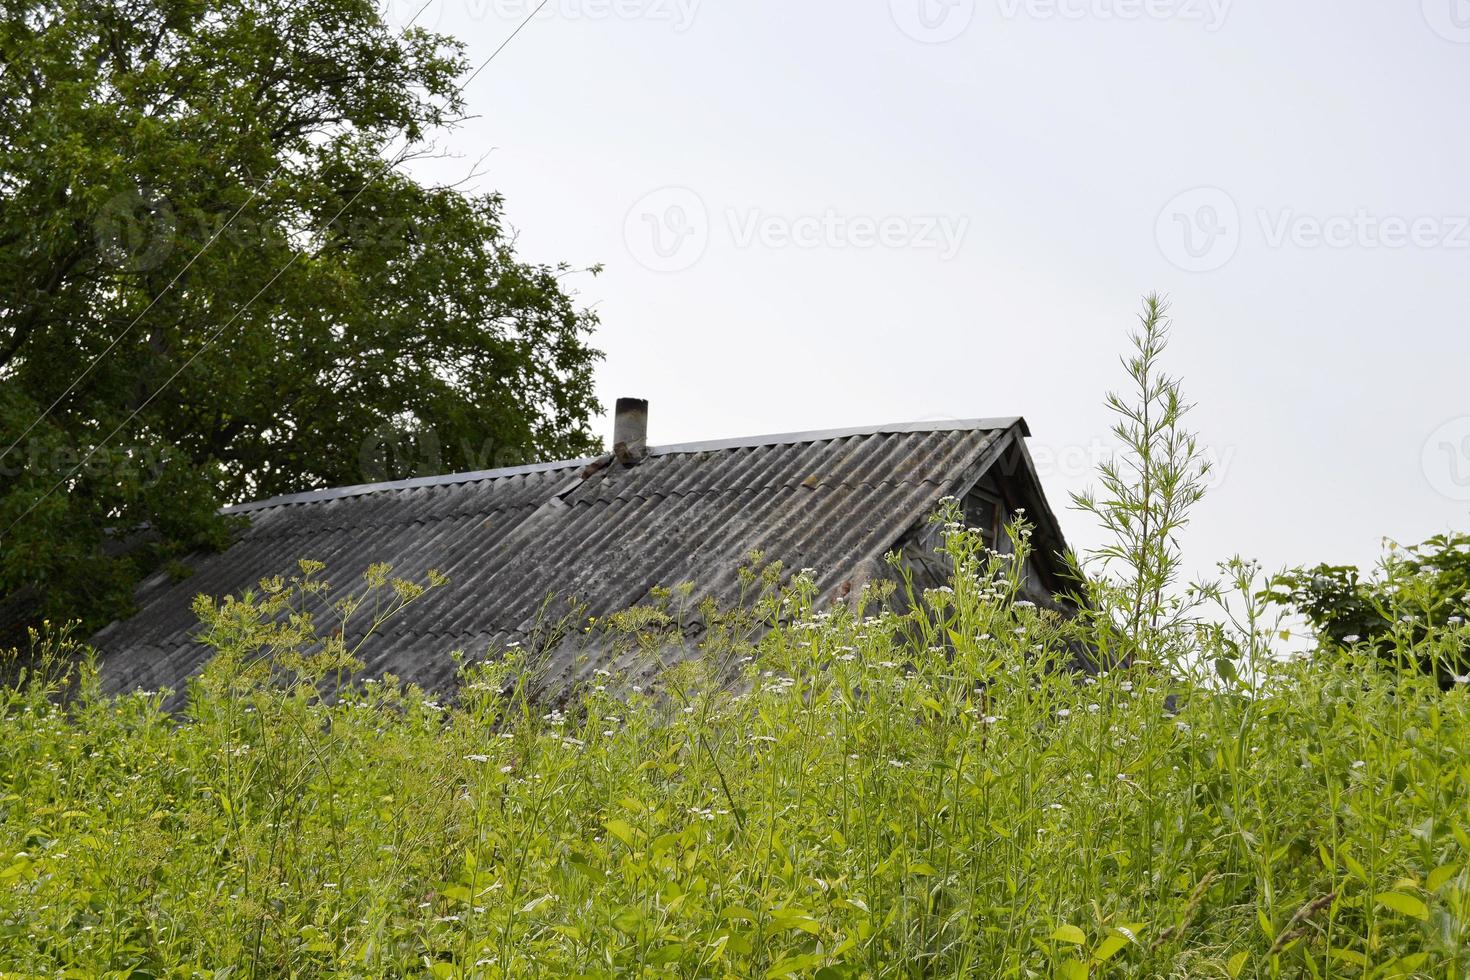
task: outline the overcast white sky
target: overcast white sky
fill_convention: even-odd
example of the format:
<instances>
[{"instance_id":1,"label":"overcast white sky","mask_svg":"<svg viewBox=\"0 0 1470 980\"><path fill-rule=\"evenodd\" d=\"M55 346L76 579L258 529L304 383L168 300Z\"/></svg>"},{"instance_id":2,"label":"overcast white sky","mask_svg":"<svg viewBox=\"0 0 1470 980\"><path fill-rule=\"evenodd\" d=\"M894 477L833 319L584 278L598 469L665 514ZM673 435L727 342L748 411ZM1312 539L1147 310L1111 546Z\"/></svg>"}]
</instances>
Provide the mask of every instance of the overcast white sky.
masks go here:
<instances>
[{"instance_id":1,"label":"overcast white sky","mask_svg":"<svg viewBox=\"0 0 1470 980\"><path fill-rule=\"evenodd\" d=\"M648 397L653 443L923 419L1024 414L1047 490L1074 546L1098 541L1085 518L1063 507L1108 443L1103 391L1124 381L1116 360L1145 291L1170 295L1177 328L1168 361L1198 405L1194 421L1219 463L1217 483L1186 542L1197 569L1237 552L1274 566L1321 560L1371 562L1384 535L1406 542L1470 522L1470 0L868 0L824 3L763 0L553 0L467 90L474 118L446 140L464 158L424 167L425 176L457 176L488 151L478 189L503 191L526 258L606 266L602 275L571 280L601 317L599 395ZM504 40L535 0L432 0L421 21L466 40L477 62ZM390 0L405 20L423 0Z\"/></svg>"}]
</instances>

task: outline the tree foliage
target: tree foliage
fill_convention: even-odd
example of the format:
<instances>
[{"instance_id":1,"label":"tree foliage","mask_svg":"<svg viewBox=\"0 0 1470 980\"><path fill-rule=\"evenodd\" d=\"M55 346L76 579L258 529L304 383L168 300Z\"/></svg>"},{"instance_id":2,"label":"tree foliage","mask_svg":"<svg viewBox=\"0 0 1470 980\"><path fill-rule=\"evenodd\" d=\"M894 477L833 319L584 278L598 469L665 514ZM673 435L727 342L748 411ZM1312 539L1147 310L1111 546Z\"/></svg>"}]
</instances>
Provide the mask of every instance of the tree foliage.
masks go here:
<instances>
[{"instance_id":1,"label":"tree foliage","mask_svg":"<svg viewBox=\"0 0 1470 980\"><path fill-rule=\"evenodd\" d=\"M102 622L123 611L137 577L175 554L228 541L219 504L312 488L579 455L597 448L585 422L596 407L591 385L593 313L578 307L562 281L569 269L519 259L499 195L423 183L402 172L402 162L440 152L433 139L465 115L459 85L469 65L460 42L418 28L391 28L370 0L19 0L0 10L0 457L0 596L39 598L38 610Z\"/></svg>"},{"instance_id":2,"label":"tree foliage","mask_svg":"<svg viewBox=\"0 0 1470 980\"><path fill-rule=\"evenodd\" d=\"M1321 638L1339 646L1367 645L1383 659L1398 664L1407 656L1419 671L1436 674L1445 687L1470 672L1470 646L1466 642L1465 621L1470 615L1470 533L1439 534L1407 549L1391 544L1374 571L1365 576L1356 566L1319 565L1294 569L1275 578L1269 593L1274 600L1297 610L1311 622ZM1430 636L1440 637L1439 642L1429 643Z\"/></svg>"}]
</instances>

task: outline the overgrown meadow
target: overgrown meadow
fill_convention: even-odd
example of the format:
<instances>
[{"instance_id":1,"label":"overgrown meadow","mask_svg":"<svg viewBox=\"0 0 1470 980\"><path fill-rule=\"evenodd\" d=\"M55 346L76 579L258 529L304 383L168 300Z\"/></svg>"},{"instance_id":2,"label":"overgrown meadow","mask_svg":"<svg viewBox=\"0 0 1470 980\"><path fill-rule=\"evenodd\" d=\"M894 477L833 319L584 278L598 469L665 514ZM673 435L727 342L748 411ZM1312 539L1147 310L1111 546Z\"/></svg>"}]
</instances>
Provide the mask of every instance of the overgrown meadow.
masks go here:
<instances>
[{"instance_id":1,"label":"overgrown meadow","mask_svg":"<svg viewBox=\"0 0 1470 980\"><path fill-rule=\"evenodd\" d=\"M466 668L462 698L450 706L388 681L353 683L330 705L316 691L340 666L331 652L304 656L310 627L269 625L274 613L320 584L308 575L247 601L201 607L220 655L193 692L185 725L160 712L158 695L100 698L84 670L77 699L62 707L40 673L4 698L0 797L0 964L9 976L891 976L1454 976L1468 966L1470 699L1421 675L1383 670L1371 652L1285 662L1265 657L1264 637L1229 628L1195 635L1200 663L1249 661L1248 669L1173 677L1142 661L1089 678L1069 672L1077 625L1013 599L1012 562L982 551L972 531L951 529L954 585L924 594L907 614L813 609L805 578L765 609L788 620L749 646L727 631L718 658L747 657L738 685L714 685L704 663L675 669L658 691L634 691L607 678L556 710L523 699L529 656L517 652Z\"/></svg>"},{"instance_id":2,"label":"overgrown meadow","mask_svg":"<svg viewBox=\"0 0 1470 980\"><path fill-rule=\"evenodd\" d=\"M460 694L443 701L385 678L356 678L347 635L302 613L308 598L335 603L338 616L413 616L416 597L444 581L398 582L383 568L331 592L317 564L233 600L201 600L202 640L218 652L177 717L160 711L161 693L106 697L64 633L42 641L19 684L0 694L0 975L8 977L1066 977L1452 977L1470 972L1470 698L1413 669L1393 670L1373 648L1327 643L1310 656L1287 657L1255 568L1231 561L1217 584L1175 587L1170 504L1199 472L1190 440L1167 441L1183 411L1165 378L1129 427L1151 485L1109 483L1090 505L1118 524L1117 573L1088 580L1073 616L1018 600L1017 559L990 551L950 504L939 516L953 582L917 595L896 581L843 604L818 604L810 576L752 568L748 609L705 619L703 654L644 688L604 675L557 702L535 697L538 649L482 652L464 667ZM655 652L678 623L677 595L599 625ZM1465 625L1414 633L1412 664L1426 651L1464 649Z\"/></svg>"}]
</instances>

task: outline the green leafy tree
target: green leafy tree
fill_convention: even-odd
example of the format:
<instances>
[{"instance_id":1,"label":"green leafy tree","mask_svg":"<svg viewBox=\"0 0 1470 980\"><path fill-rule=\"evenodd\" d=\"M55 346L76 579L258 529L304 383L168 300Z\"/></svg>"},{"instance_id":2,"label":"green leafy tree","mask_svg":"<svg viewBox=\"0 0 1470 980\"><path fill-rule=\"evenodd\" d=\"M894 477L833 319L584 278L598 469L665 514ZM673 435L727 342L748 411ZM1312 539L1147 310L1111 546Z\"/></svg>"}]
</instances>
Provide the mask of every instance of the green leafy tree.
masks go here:
<instances>
[{"instance_id":1,"label":"green leafy tree","mask_svg":"<svg viewBox=\"0 0 1470 980\"><path fill-rule=\"evenodd\" d=\"M1441 534L1406 549L1391 544L1373 571L1365 575L1355 566L1320 565L1293 569L1275 578L1267 595L1278 603L1293 608L1309 620L1325 644L1342 647L1365 645L1386 661L1437 675L1445 687L1470 672L1470 634L1465 625L1470 616L1470 533Z\"/></svg>"},{"instance_id":2,"label":"green leafy tree","mask_svg":"<svg viewBox=\"0 0 1470 980\"><path fill-rule=\"evenodd\" d=\"M138 576L178 554L229 540L218 505L282 492L584 454L598 448L585 423L597 407L591 385L593 316L564 287L568 269L518 259L499 196L422 183L402 171L404 161L441 152L432 140L465 116L461 86L470 66L459 41L417 28L392 28L371 0L13 0L0 9L0 592L0 612L81 616L94 625L124 612Z\"/></svg>"}]
</instances>

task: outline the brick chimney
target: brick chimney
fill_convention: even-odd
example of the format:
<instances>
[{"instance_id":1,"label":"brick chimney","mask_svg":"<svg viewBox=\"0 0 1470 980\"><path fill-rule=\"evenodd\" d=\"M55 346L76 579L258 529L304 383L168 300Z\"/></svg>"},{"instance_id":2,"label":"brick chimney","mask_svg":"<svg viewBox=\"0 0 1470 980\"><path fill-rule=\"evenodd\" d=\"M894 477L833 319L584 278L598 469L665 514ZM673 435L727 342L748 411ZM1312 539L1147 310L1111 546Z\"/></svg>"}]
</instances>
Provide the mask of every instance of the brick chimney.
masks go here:
<instances>
[{"instance_id":1,"label":"brick chimney","mask_svg":"<svg viewBox=\"0 0 1470 980\"><path fill-rule=\"evenodd\" d=\"M616 402L614 417L614 427L612 453L623 465L634 465L647 456L647 432L648 404L647 400L635 398L619 398Z\"/></svg>"}]
</instances>

